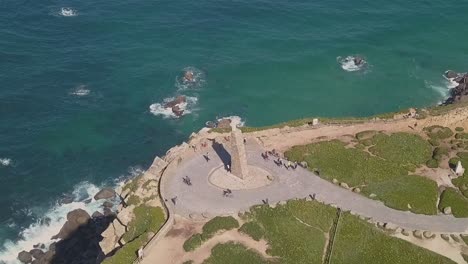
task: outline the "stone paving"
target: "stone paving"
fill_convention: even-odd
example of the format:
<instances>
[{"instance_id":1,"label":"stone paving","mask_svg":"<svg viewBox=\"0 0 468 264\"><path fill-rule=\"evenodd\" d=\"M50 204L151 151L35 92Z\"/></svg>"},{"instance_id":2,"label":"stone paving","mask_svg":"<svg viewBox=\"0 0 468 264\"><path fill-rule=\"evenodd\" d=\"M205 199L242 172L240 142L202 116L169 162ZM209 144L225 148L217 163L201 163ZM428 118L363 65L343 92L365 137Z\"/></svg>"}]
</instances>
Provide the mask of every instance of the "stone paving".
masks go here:
<instances>
[{"instance_id":1,"label":"stone paving","mask_svg":"<svg viewBox=\"0 0 468 264\"><path fill-rule=\"evenodd\" d=\"M206 161L201 154L182 162L174 175L168 175L161 187L161 194L170 208L171 212L187 217L201 216L210 217L216 215L236 214L240 211L248 210L251 206L261 204L266 200L270 203L275 203L295 198L305 198L311 195L315 195L316 199L324 203L333 205L379 222L389 222L403 228L411 230L428 230L433 232L450 233L468 233L468 218L457 218L447 215L436 215L432 216L415 214L410 212L400 211L386 207L382 202L370 199L346 189L342 188L323 179L309 171L298 166L296 170L279 167L274 163L272 158L266 162L261 156L263 150L256 144L249 141L246 148L247 152L247 160L250 165L259 167L273 174L276 178L270 185L254 189L242 190L232 190L232 197L224 197L222 188L217 187L209 183L208 176L213 169L223 165L222 160L216 155L215 151L209 151L210 161ZM192 186L185 185L181 179L186 176L190 176ZM175 204L170 200L175 197Z\"/></svg>"}]
</instances>

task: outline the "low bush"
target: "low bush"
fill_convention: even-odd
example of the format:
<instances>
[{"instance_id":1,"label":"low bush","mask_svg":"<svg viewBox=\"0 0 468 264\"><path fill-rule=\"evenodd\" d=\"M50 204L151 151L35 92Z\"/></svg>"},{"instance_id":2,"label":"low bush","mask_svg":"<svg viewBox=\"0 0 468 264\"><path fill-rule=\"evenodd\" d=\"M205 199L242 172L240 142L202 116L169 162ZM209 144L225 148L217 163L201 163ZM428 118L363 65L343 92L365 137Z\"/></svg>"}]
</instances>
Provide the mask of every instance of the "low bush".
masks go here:
<instances>
[{"instance_id":1,"label":"low bush","mask_svg":"<svg viewBox=\"0 0 468 264\"><path fill-rule=\"evenodd\" d=\"M446 139L452 137L454 133L453 132L450 128L436 125L428 127L427 127L423 129L426 133L431 139Z\"/></svg>"},{"instance_id":2,"label":"low bush","mask_svg":"<svg viewBox=\"0 0 468 264\"><path fill-rule=\"evenodd\" d=\"M468 217L468 199L454 189L450 188L444 190L440 198L439 209L441 212L445 208L450 206L452 210L452 214L456 217Z\"/></svg>"},{"instance_id":3,"label":"low bush","mask_svg":"<svg viewBox=\"0 0 468 264\"><path fill-rule=\"evenodd\" d=\"M426 166L430 168L436 168L440 165L439 164L438 160L434 159L431 159L426 162Z\"/></svg>"},{"instance_id":4,"label":"low bush","mask_svg":"<svg viewBox=\"0 0 468 264\"><path fill-rule=\"evenodd\" d=\"M248 235L254 239L254 240L259 241L264 235L264 231L263 229L258 223L254 222L247 222L240 227L239 231Z\"/></svg>"},{"instance_id":5,"label":"low bush","mask_svg":"<svg viewBox=\"0 0 468 264\"><path fill-rule=\"evenodd\" d=\"M183 247L185 251L192 251L201 245L205 241L211 238L215 234L219 231L224 230L229 230L240 227L237 220L231 216L224 217L218 216L205 223L202 229L203 232L200 234L196 234L191 237L185 241Z\"/></svg>"}]
</instances>

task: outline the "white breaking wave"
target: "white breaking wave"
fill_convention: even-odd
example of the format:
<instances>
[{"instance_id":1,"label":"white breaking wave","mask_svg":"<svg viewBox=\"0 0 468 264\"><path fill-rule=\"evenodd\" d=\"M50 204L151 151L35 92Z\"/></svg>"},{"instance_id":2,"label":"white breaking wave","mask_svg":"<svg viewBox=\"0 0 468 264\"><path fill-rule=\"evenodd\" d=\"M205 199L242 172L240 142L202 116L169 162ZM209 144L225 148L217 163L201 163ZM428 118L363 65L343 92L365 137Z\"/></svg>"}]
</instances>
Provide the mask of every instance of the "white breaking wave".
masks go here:
<instances>
[{"instance_id":1,"label":"white breaking wave","mask_svg":"<svg viewBox=\"0 0 468 264\"><path fill-rule=\"evenodd\" d=\"M338 58L337 56L337 60L340 64L342 69L346 71L351 72L358 71L362 69L367 65L367 61L361 58L362 59L362 63L358 64L355 63L355 58L357 57L352 56L348 56L345 58L343 58L339 56Z\"/></svg>"},{"instance_id":2,"label":"white breaking wave","mask_svg":"<svg viewBox=\"0 0 468 264\"><path fill-rule=\"evenodd\" d=\"M241 117L237 116L228 116L226 117L222 117L217 119L217 121L220 121L224 119L230 119L231 121L231 123L233 123L237 124L237 127L243 127L245 125L245 121L243 121Z\"/></svg>"},{"instance_id":3,"label":"white breaking wave","mask_svg":"<svg viewBox=\"0 0 468 264\"><path fill-rule=\"evenodd\" d=\"M447 97L449 92L449 86L452 85L448 82L446 85L440 84L439 85L428 81L425 81L425 86L431 89L436 92L441 96L443 97Z\"/></svg>"},{"instance_id":4,"label":"white breaking wave","mask_svg":"<svg viewBox=\"0 0 468 264\"><path fill-rule=\"evenodd\" d=\"M74 9L66 7L62 7L60 13L60 15L66 17L70 17L77 16L77 12Z\"/></svg>"},{"instance_id":5,"label":"white breaking wave","mask_svg":"<svg viewBox=\"0 0 468 264\"><path fill-rule=\"evenodd\" d=\"M59 240L51 240L51 237L57 234L67 219L66 218L67 213L76 209L82 209L86 211L91 215L93 212L98 211L102 212L102 206L103 200L95 201L93 197L100 189L96 186L87 182L82 182L75 187L73 193L75 198L74 201L68 204L62 204L58 203L46 212L42 219L38 220L22 231L20 234L21 239L17 241L6 241L0 254L0 263L4 262L7 264L14 264L18 263L17 256L20 251L24 250L28 251L32 249L34 245L41 243L45 244L47 247L53 242ZM89 203L84 202L87 199L92 199Z\"/></svg>"},{"instance_id":6,"label":"white breaking wave","mask_svg":"<svg viewBox=\"0 0 468 264\"><path fill-rule=\"evenodd\" d=\"M7 158L0 158L0 165L5 166L5 167L11 165L11 161L12 163L11 159Z\"/></svg>"},{"instance_id":7,"label":"white breaking wave","mask_svg":"<svg viewBox=\"0 0 468 264\"><path fill-rule=\"evenodd\" d=\"M189 67L183 68L181 75L176 77L175 85L178 90L193 89L200 88L205 85L206 81L205 75L204 72L194 67ZM185 73L186 73L188 72L192 73L192 79L188 81L185 77Z\"/></svg>"},{"instance_id":8,"label":"white breaking wave","mask_svg":"<svg viewBox=\"0 0 468 264\"><path fill-rule=\"evenodd\" d=\"M80 96L85 96L89 95L90 91L90 90L86 88L88 87L85 85L80 85L76 87L75 90L74 90L70 93L71 95Z\"/></svg>"},{"instance_id":9,"label":"white breaking wave","mask_svg":"<svg viewBox=\"0 0 468 264\"><path fill-rule=\"evenodd\" d=\"M179 118L173 112L171 108L168 108L164 107L165 104L175 99L174 97L172 97L164 99L163 103L156 103L152 104L149 108L151 113L156 116L160 115L164 117L165 118ZM186 96L186 102L184 103L178 104L179 108L184 111L182 116L192 113L196 104L198 100L198 98L194 97Z\"/></svg>"}]
</instances>

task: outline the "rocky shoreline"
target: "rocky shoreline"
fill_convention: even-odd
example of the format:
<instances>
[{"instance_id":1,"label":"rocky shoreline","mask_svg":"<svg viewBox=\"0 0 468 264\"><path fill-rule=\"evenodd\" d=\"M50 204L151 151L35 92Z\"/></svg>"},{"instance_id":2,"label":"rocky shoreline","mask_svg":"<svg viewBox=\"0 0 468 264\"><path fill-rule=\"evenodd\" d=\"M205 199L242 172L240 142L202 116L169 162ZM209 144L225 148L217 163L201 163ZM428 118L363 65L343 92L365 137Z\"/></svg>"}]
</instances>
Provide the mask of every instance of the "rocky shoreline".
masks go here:
<instances>
[{"instance_id":1,"label":"rocky shoreline","mask_svg":"<svg viewBox=\"0 0 468 264\"><path fill-rule=\"evenodd\" d=\"M456 87L455 87L450 90L450 94L448 98L443 102L443 105L453 104L456 103L468 101L468 73L459 73L449 70L445 72L444 76L450 81L456 83Z\"/></svg>"}]
</instances>

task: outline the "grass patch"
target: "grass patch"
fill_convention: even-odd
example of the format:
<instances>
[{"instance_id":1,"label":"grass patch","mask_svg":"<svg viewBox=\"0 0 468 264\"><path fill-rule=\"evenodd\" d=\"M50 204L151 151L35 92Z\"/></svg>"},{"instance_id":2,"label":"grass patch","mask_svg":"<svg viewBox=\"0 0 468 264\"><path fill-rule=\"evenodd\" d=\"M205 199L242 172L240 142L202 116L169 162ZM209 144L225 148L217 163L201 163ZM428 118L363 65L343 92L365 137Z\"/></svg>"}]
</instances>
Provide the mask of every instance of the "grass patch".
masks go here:
<instances>
[{"instance_id":1,"label":"grass patch","mask_svg":"<svg viewBox=\"0 0 468 264\"><path fill-rule=\"evenodd\" d=\"M280 263L290 264L313 263L321 263L323 253L326 241L325 234L330 230L336 211L334 208L326 206L314 201L308 202L304 200L292 200L283 205L277 205L274 209L266 205L253 207L248 215L250 221L262 226L265 231L263 236L268 242L270 246L267 253L272 256L280 257Z\"/></svg>"},{"instance_id":2,"label":"grass patch","mask_svg":"<svg viewBox=\"0 0 468 264\"><path fill-rule=\"evenodd\" d=\"M127 201L127 205L137 205L140 203L140 199L139 196L135 195L132 194L128 199Z\"/></svg>"},{"instance_id":3,"label":"grass patch","mask_svg":"<svg viewBox=\"0 0 468 264\"><path fill-rule=\"evenodd\" d=\"M143 182L142 188L146 190L149 190L150 187L149 186L150 183L154 181L155 182L157 181L154 180L150 180L146 181L144 184Z\"/></svg>"},{"instance_id":4,"label":"grass patch","mask_svg":"<svg viewBox=\"0 0 468 264\"><path fill-rule=\"evenodd\" d=\"M129 223L128 227L128 231L123 235L123 239L127 242L131 241L145 233L150 232L156 233L164 223L165 217L162 208L158 207L153 207L145 205L141 205L136 207L135 207L133 211L135 215L134 219Z\"/></svg>"},{"instance_id":5,"label":"grass patch","mask_svg":"<svg viewBox=\"0 0 468 264\"><path fill-rule=\"evenodd\" d=\"M457 133L455 136L456 139L465 140L467 140L468 138L468 133Z\"/></svg>"},{"instance_id":6,"label":"grass patch","mask_svg":"<svg viewBox=\"0 0 468 264\"><path fill-rule=\"evenodd\" d=\"M338 264L361 263L375 263L384 264L407 263L443 264L448 263L455 263L447 258L425 249L414 245L406 241L396 238L388 236L386 233L372 225L353 216L348 213L343 213L339 223L332 256L331 263Z\"/></svg>"},{"instance_id":7,"label":"grass patch","mask_svg":"<svg viewBox=\"0 0 468 264\"><path fill-rule=\"evenodd\" d=\"M205 264L239 264L243 263L248 264L262 264L273 263L266 260L260 255L254 251L246 248L246 247L240 244L232 242L229 242L224 244L218 244L212 248L211 256L202 263Z\"/></svg>"},{"instance_id":8,"label":"grass patch","mask_svg":"<svg viewBox=\"0 0 468 264\"><path fill-rule=\"evenodd\" d=\"M449 206L450 206L452 210L452 214L456 217L468 217L468 199L454 189L450 188L447 188L441 195L440 199L439 208L440 211L443 211L443 209Z\"/></svg>"},{"instance_id":9,"label":"grass patch","mask_svg":"<svg viewBox=\"0 0 468 264\"><path fill-rule=\"evenodd\" d=\"M426 162L426 166L430 168L436 168L440 165L439 164L438 160L434 159L431 159Z\"/></svg>"},{"instance_id":10,"label":"grass patch","mask_svg":"<svg viewBox=\"0 0 468 264\"><path fill-rule=\"evenodd\" d=\"M202 229L204 231L200 234L194 234L188 239L184 242L183 247L186 252L192 251L201 245L205 241L209 239L219 231L224 230L229 230L240 227L237 220L231 216L224 217L218 216L205 223Z\"/></svg>"},{"instance_id":11,"label":"grass patch","mask_svg":"<svg viewBox=\"0 0 468 264\"><path fill-rule=\"evenodd\" d=\"M264 236L264 232L265 232L262 226L261 226L256 222L247 222L242 225L239 230L240 232L248 235L255 240L258 241Z\"/></svg>"},{"instance_id":12,"label":"grass patch","mask_svg":"<svg viewBox=\"0 0 468 264\"><path fill-rule=\"evenodd\" d=\"M426 127L423 129L426 133L431 139L446 139L452 137L454 133L453 132L450 128L437 125L433 125L435 126Z\"/></svg>"},{"instance_id":13,"label":"grass patch","mask_svg":"<svg viewBox=\"0 0 468 264\"><path fill-rule=\"evenodd\" d=\"M363 131L358 133L355 135L356 139L361 140L367 139L371 138L378 133L377 131L373 130L366 130L368 131Z\"/></svg>"},{"instance_id":14,"label":"grass patch","mask_svg":"<svg viewBox=\"0 0 468 264\"><path fill-rule=\"evenodd\" d=\"M462 127L456 127L455 130L457 132L463 132L464 130L464 128Z\"/></svg>"},{"instance_id":15,"label":"grass patch","mask_svg":"<svg viewBox=\"0 0 468 264\"><path fill-rule=\"evenodd\" d=\"M390 207L401 210L409 210L416 213L429 214L436 214L437 187L434 181L421 177L408 175L408 170L413 169L419 162L423 163L432 156L432 148L422 138L409 134L400 134L393 136L389 136L381 134L376 135L374 152L379 156L375 157L359 149L346 148L344 143L336 140L316 143L302 146L295 146L284 154L292 161L306 161L310 168L319 168L321 172L319 176L330 181L335 178L340 182L346 182L350 187L359 186L364 194L377 194L377 198ZM407 150L414 155L403 153ZM417 148L421 153L414 153ZM404 145L412 145L412 148Z\"/></svg>"},{"instance_id":16,"label":"grass patch","mask_svg":"<svg viewBox=\"0 0 468 264\"><path fill-rule=\"evenodd\" d=\"M136 239L131 242L126 244L121 248L111 257L105 259L102 263L103 264L126 264L133 263L137 258L137 252L139 248L147 242L145 237L141 237Z\"/></svg>"},{"instance_id":17,"label":"grass patch","mask_svg":"<svg viewBox=\"0 0 468 264\"><path fill-rule=\"evenodd\" d=\"M130 193L135 192L138 188L140 179L141 179L143 175L140 175L131 180L123 186L122 191L130 190Z\"/></svg>"},{"instance_id":18,"label":"grass patch","mask_svg":"<svg viewBox=\"0 0 468 264\"><path fill-rule=\"evenodd\" d=\"M422 164L432 157L432 148L428 142L419 136L417 135L406 133L395 133L389 136L384 134L379 134L373 137L372 139L375 146L370 149L373 154L392 162L399 164Z\"/></svg>"}]
</instances>

